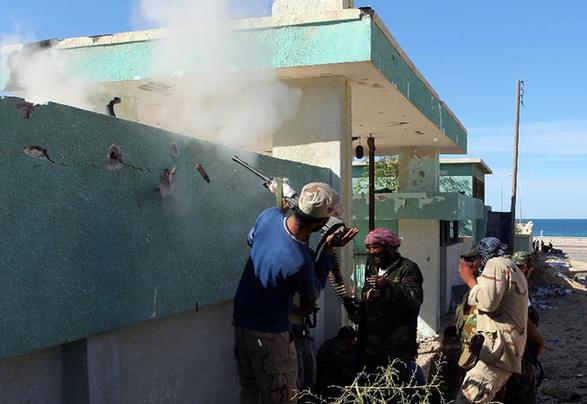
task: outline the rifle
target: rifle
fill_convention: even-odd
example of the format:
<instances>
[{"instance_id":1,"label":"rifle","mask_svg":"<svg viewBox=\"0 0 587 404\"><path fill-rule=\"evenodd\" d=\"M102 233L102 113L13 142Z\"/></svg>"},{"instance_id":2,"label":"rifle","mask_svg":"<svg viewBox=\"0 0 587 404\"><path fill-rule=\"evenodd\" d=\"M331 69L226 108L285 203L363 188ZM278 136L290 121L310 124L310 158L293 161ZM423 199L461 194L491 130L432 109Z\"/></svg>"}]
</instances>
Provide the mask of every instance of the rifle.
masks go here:
<instances>
[{"instance_id":1,"label":"rifle","mask_svg":"<svg viewBox=\"0 0 587 404\"><path fill-rule=\"evenodd\" d=\"M262 185L267 189L271 191L271 184L275 182L279 182L277 178L268 177L247 163L242 160L237 156L233 154L232 160L245 168L254 174L262 180ZM298 204L298 196L297 192L287 185L291 189L292 193L289 195L283 197L292 209L296 209ZM281 178L283 184L288 184L287 180ZM278 189L277 192L282 192L282 189Z\"/></svg>"},{"instance_id":2,"label":"rifle","mask_svg":"<svg viewBox=\"0 0 587 404\"><path fill-rule=\"evenodd\" d=\"M298 206L298 202L299 198L297 193L286 181L281 179L268 177L242 160L238 156L233 155L232 160L254 174L262 180L262 185L269 190L273 192L271 186L277 183L276 195L279 205L281 205L281 200L285 199L287 203L292 210L296 210ZM338 256L335 251L334 258L335 266L328 275L329 280L339 301L340 301L351 317L359 311L359 301L348 293L339 264ZM326 224L320 229L321 239L316 249L315 260L316 263L325 249L325 245L329 236L342 237L347 231L345 224L342 220L331 216ZM316 325L316 313L314 310L312 317L309 315L305 316L302 322L301 329L302 335L295 338L302 338L304 348L300 352L297 346L298 354L302 358L302 367L307 362L311 362L315 363L315 359L311 350L307 349L309 334L307 328L314 328ZM300 374L304 374L303 380L300 380L300 386L310 387L314 381L312 375L307 375L305 370ZM308 357L304 358L304 352L312 354ZM287 195L282 195L287 185ZM308 368L314 368L310 364Z\"/></svg>"},{"instance_id":3,"label":"rifle","mask_svg":"<svg viewBox=\"0 0 587 404\"><path fill-rule=\"evenodd\" d=\"M344 306L347 311L354 305L355 299L351 297L346 287L342 273L338 264L339 260L335 252L335 268L330 272L328 277L338 299ZM343 235L347 229L345 224L341 219L334 217L330 217L328 221L320 231L321 235L321 239L316 249L315 262L319 259L324 250L325 245L327 238L334 233L335 237ZM234 155L231 159L254 174L262 180L262 185L269 190L271 185L276 179L265 175L242 160L238 156ZM292 210L297 209L299 198L297 192L287 185L290 189L289 196L282 196L286 201ZM288 183L284 181L284 185Z\"/></svg>"}]
</instances>

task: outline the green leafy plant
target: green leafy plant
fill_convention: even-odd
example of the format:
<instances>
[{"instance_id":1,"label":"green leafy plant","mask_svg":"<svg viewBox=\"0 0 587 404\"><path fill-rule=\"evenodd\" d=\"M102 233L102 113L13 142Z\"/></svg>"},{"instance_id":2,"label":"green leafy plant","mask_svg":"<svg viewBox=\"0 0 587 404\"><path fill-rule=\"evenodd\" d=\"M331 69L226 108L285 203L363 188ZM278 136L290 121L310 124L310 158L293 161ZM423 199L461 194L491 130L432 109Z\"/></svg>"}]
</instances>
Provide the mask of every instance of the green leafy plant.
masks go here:
<instances>
[{"instance_id":1,"label":"green leafy plant","mask_svg":"<svg viewBox=\"0 0 587 404\"><path fill-rule=\"evenodd\" d=\"M375 190L388 189L392 192L397 192L399 189L398 175L399 177L399 156L383 156L375 160ZM368 184L369 170L367 164L364 168L361 176L353 180L353 192L359 194L364 194L368 193Z\"/></svg>"}]
</instances>

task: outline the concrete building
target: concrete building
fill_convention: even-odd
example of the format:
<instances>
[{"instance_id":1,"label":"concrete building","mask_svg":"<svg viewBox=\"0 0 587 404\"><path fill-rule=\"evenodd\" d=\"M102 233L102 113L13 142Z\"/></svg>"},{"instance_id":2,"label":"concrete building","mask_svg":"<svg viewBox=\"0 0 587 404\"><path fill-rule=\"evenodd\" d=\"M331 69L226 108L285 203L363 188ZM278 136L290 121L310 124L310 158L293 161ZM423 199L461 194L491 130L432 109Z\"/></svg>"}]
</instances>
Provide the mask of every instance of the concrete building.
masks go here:
<instances>
[{"instance_id":1,"label":"concrete building","mask_svg":"<svg viewBox=\"0 0 587 404\"><path fill-rule=\"evenodd\" d=\"M481 158L457 158L447 159L440 159L440 192L458 192L464 195L480 200L485 204L485 176L493 172ZM473 236L476 240L485 237L487 220L486 214L481 218L472 218L458 222L452 225L453 233L459 236ZM486 210L491 208L485 206Z\"/></svg>"},{"instance_id":2,"label":"concrete building","mask_svg":"<svg viewBox=\"0 0 587 404\"><path fill-rule=\"evenodd\" d=\"M441 221L476 217L479 205L464 195L439 193L439 153L466 153L466 131L412 63L372 9L354 9L349 1L275 0L271 17L234 21L233 32L240 49L232 69L236 75L250 71L272 71L283 84L302 90L298 108L293 117L245 151L171 133L190 134L215 142L218 133L190 133L191 128L157 115L158 108L183 87L177 72L190 70L181 64L155 75L147 61L170 32L157 30L43 42L57 52L62 64L77 72L94 95L90 109L102 113L113 96L121 98L116 110L119 119L52 104L32 110L22 103L17 110L5 100L0 104L1 149L10 172L2 178L2 204L7 210L2 227L16 230L17 238L4 232L2 277L10 292L3 295L3 306L9 312L1 331L0 391L10 402L143 403L236 402L238 387L232 358L231 301L247 251L241 240L257 214L272 199L258 189L255 179L234 169L229 157L233 152L256 161L256 165L271 175L288 176L297 188L310 179L328 182L340 189L347 223L366 218L360 201L352 199L352 137L374 136L378 155L400 154L400 192L378 202L379 220L397 220L399 232L406 239L401 252L416 261L424 273L426 302L422 310L422 329L429 333L436 331L441 300ZM333 335L345 319L337 300L327 292L315 334L317 343ZM40 45L36 44L0 48L0 88L19 93L11 59ZM210 172L211 184L204 184L192 168L198 161ZM181 197L167 201L159 194L172 183ZM349 269L353 251L347 248L342 259ZM112 156L112 144L120 146L124 157Z\"/></svg>"},{"instance_id":3,"label":"concrete building","mask_svg":"<svg viewBox=\"0 0 587 404\"><path fill-rule=\"evenodd\" d=\"M409 250L402 246L402 253L419 263L427 262L434 266L425 277L425 282L429 282L429 288L425 290L426 304L419 330L423 335L430 335L436 332L439 317L451 308L451 300L461 295L457 290L462 283L456 270L460 255L470 249L474 242L485 236L487 209L484 204L484 191L485 175L492 172L480 158L461 158L457 159L439 159L438 188L436 192L409 193L401 192L401 164L400 168L400 192L378 192L376 196L376 226L388 227L399 233L404 239L404 243L413 248ZM367 233L368 221L368 205L365 194L355 194L353 207L354 221L362 230L359 238ZM436 222L438 227L433 231L438 243L434 244L421 234L408 235L405 231L406 226L414 226L431 221ZM363 246L355 244L355 266L359 273L356 277L360 278L365 255ZM355 163L354 168L355 176L363 176L365 163Z\"/></svg>"}]
</instances>

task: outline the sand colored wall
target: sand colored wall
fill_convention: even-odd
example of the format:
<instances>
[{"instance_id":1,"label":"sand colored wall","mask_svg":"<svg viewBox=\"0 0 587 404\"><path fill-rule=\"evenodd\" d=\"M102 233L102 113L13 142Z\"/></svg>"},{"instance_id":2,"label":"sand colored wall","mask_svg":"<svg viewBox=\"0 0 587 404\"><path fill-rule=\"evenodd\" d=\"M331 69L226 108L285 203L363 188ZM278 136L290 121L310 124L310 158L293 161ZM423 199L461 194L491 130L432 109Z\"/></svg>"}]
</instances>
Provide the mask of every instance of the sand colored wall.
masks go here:
<instances>
[{"instance_id":1,"label":"sand colored wall","mask_svg":"<svg viewBox=\"0 0 587 404\"><path fill-rule=\"evenodd\" d=\"M332 77L318 79L294 80L292 84L301 89L303 93L298 112L295 118L281 126L273 135L273 157L301 162L329 169L333 175L330 181L339 192L344 212L343 219L349 226L352 222L352 194L351 99L350 86L345 78ZM334 336L342 324L344 314L338 301L328 288L321 302L323 308L319 313L319 325L315 331L316 344L327 338ZM340 254L342 267L347 273L352 259L352 246L348 246Z\"/></svg>"}]
</instances>

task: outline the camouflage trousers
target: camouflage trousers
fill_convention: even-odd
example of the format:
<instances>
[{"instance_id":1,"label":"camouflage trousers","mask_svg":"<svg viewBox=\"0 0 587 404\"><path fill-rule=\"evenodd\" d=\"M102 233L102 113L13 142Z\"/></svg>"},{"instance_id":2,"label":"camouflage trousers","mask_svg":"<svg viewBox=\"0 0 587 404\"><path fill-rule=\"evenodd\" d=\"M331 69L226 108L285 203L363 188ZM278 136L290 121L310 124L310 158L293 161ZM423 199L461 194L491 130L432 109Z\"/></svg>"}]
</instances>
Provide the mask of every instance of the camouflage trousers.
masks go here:
<instances>
[{"instance_id":1,"label":"camouflage trousers","mask_svg":"<svg viewBox=\"0 0 587 404\"><path fill-rule=\"evenodd\" d=\"M289 332L277 333L268 333L249 330L240 326L235 326L235 356L241 389L240 400L241 404L258 404L260 399L262 404L286 404L298 402L294 398L298 385L297 353Z\"/></svg>"},{"instance_id":2,"label":"camouflage trousers","mask_svg":"<svg viewBox=\"0 0 587 404\"><path fill-rule=\"evenodd\" d=\"M466 373L464 380L455 402L456 404L471 403L478 404L491 402L508 380L512 373L506 370L487 365L483 361L479 360L475 366Z\"/></svg>"}]
</instances>

